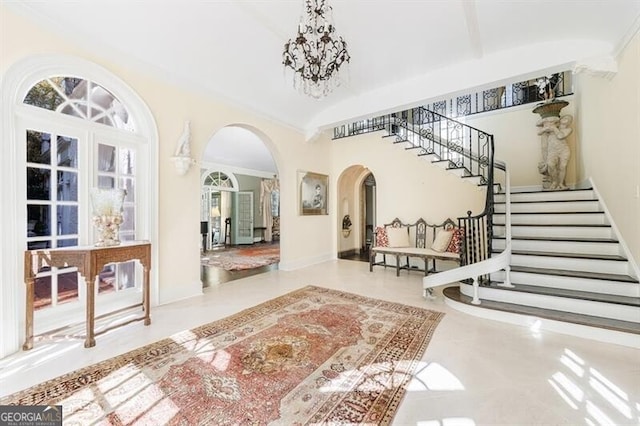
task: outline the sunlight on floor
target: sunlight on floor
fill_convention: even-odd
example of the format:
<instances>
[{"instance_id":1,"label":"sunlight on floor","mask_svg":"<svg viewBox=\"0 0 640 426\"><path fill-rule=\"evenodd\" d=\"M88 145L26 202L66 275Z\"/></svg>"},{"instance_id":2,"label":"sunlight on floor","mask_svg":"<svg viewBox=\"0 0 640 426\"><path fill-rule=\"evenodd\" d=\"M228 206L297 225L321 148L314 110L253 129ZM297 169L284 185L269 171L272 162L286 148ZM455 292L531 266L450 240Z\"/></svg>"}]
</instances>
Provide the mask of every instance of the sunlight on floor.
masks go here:
<instances>
[{"instance_id":1,"label":"sunlight on floor","mask_svg":"<svg viewBox=\"0 0 640 426\"><path fill-rule=\"evenodd\" d=\"M410 391L423 391L427 390L436 391L447 391L464 390L464 387L458 378L443 366L435 362L427 363L421 362L416 371L413 378L409 384L407 390Z\"/></svg>"},{"instance_id":2,"label":"sunlight on floor","mask_svg":"<svg viewBox=\"0 0 640 426\"><path fill-rule=\"evenodd\" d=\"M635 415L637 421L640 410L633 414L633 407L640 408L640 403L629 401L628 394L601 373L597 369L590 367L586 361L571 350L565 348L564 352L560 357L560 362L567 370L554 373L548 382L562 399L574 410L583 409L588 416L584 419L588 425L601 426L615 424L612 416L623 415L626 419L633 420Z\"/></svg>"},{"instance_id":3,"label":"sunlight on floor","mask_svg":"<svg viewBox=\"0 0 640 426\"><path fill-rule=\"evenodd\" d=\"M449 418L446 418L439 420L420 421L416 423L416 426L475 426L476 422L472 419L464 417L453 417Z\"/></svg>"},{"instance_id":4,"label":"sunlight on floor","mask_svg":"<svg viewBox=\"0 0 640 426\"><path fill-rule=\"evenodd\" d=\"M390 363L379 363L366 366L356 370L351 370L343 372L328 384L320 389L321 392L345 392L351 390L351 385L356 381L361 383L355 388L359 391L374 391L384 389L400 388L406 380L410 378L407 388L407 392L428 391L452 391L465 389L461 382L449 371L438 363L415 362L407 361L400 361L394 365ZM412 369L415 364L415 373L411 374Z\"/></svg>"}]
</instances>

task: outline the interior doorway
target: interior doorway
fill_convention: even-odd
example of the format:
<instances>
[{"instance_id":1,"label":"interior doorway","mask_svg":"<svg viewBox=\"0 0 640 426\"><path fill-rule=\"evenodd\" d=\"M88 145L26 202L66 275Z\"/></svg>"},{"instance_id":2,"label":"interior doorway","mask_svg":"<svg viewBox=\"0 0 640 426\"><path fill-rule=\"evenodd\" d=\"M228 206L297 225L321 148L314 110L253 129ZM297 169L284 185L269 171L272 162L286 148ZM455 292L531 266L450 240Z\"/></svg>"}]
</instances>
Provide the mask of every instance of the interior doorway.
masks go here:
<instances>
[{"instance_id":1,"label":"interior doorway","mask_svg":"<svg viewBox=\"0 0 640 426\"><path fill-rule=\"evenodd\" d=\"M337 257L343 259L368 261L369 252L373 239L376 220L376 182L373 173L363 165L353 165L344 170L338 180L338 195L341 202L342 215L339 216Z\"/></svg>"},{"instance_id":2,"label":"interior doorway","mask_svg":"<svg viewBox=\"0 0 640 426\"><path fill-rule=\"evenodd\" d=\"M201 163L201 231L203 240L201 254L201 277L204 287L237 279L276 268L279 262L280 213L279 204L279 181L275 162L267 145L268 140L258 130L238 125L231 125L218 130L207 143Z\"/></svg>"}]
</instances>

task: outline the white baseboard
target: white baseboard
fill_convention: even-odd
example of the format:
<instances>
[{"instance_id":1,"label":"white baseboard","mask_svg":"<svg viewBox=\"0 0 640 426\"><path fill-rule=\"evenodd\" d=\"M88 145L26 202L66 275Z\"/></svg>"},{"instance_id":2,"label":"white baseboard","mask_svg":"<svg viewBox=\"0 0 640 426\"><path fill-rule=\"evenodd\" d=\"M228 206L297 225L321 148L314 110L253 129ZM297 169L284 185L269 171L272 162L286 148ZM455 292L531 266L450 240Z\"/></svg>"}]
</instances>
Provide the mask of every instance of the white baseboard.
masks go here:
<instances>
[{"instance_id":1,"label":"white baseboard","mask_svg":"<svg viewBox=\"0 0 640 426\"><path fill-rule=\"evenodd\" d=\"M336 259L336 256L328 253L318 256L311 257L289 261L283 261L281 260L278 266L279 270L287 271L291 271L322 263L331 260Z\"/></svg>"}]
</instances>

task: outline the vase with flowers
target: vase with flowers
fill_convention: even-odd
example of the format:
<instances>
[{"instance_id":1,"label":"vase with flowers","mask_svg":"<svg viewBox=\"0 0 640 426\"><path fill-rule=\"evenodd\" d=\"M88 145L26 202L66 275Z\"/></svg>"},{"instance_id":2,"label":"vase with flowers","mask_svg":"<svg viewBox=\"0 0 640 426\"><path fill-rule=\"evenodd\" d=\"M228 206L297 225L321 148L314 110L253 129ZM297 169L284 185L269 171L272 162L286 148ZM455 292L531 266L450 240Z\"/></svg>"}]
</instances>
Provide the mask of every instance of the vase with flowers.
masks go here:
<instances>
[{"instance_id":1,"label":"vase with flowers","mask_svg":"<svg viewBox=\"0 0 640 426\"><path fill-rule=\"evenodd\" d=\"M126 190L122 189L111 188L107 189L103 188L93 188L90 193L93 208L92 221L98 232L98 240L94 246L103 247L112 246L120 244L119 235L119 229L124 220L123 215L123 207Z\"/></svg>"}]
</instances>

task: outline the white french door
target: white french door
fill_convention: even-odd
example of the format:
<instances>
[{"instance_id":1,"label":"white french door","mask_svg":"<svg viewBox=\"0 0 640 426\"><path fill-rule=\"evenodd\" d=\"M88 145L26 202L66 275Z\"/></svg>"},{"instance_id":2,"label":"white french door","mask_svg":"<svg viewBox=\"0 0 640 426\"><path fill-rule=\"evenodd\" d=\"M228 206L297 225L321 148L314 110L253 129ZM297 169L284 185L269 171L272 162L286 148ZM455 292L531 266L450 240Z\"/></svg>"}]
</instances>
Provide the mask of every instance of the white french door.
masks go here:
<instances>
[{"instance_id":1,"label":"white french door","mask_svg":"<svg viewBox=\"0 0 640 426\"><path fill-rule=\"evenodd\" d=\"M94 124L86 126L67 126L64 120L30 119L21 120L17 130L20 149L19 156L24 168L19 179L24 185L17 186L25 189L21 197L24 201L20 208L26 249L42 249L90 245L94 243L96 235L90 220L92 208L89 197L90 187L123 188L127 191L124 208L124 219L119 237L123 241L135 239L139 216L136 211L136 196L139 165L136 136L109 129L105 131ZM35 316L36 333L60 327L83 319L86 286L79 276L76 268L45 268L39 271L35 284ZM141 267L133 262L107 265L99 275L96 287L96 311L98 315L117 309L139 303L142 278Z\"/></svg>"},{"instance_id":2,"label":"white french door","mask_svg":"<svg viewBox=\"0 0 640 426\"><path fill-rule=\"evenodd\" d=\"M235 193L234 194L234 206L233 210L234 214L234 218L232 228L234 231L234 244L253 244L254 213L253 198L253 191L240 191Z\"/></svg>"}]
</instances>

